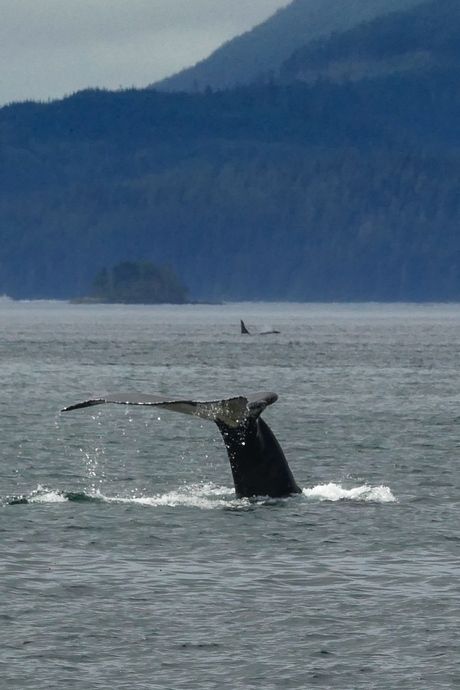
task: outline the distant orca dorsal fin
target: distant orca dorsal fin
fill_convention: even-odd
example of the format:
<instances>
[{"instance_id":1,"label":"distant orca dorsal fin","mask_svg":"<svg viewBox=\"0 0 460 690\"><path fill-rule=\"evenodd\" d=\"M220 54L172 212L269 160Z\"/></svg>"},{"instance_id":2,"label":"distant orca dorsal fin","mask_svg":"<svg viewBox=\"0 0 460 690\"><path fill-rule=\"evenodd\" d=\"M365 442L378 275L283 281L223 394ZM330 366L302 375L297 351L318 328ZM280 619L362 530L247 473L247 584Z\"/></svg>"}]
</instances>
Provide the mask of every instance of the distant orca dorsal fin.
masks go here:
<instances>
[{"instance_id":1,"label":"distant orca dorsal fin","mask_svg":"<svg viewBox=\"0 0 460 690\"><path fill-rule=\"evenodd\" d=\"M130 405L152 406L194 416L215 422L223 438L227 450L233 477L237 498L259 496L282 497L301 492L294 479L283 452L271 429L260 417L264 409L278 400L276 393L264 392L249 395L206 401L177 398L167 398L156 395L133 394L112 394L87 400L64 408L61 412L66 412L96 405L108 403Z\"/></svg>"},{"instance_id":2,"label":"distant orca dorsal fin","mask_svg":"<svg viewBox=\"0 0 460 690\"><path fill-rule=\"evenodd\" d=\"M240 320L241 330L241 334L249 334L250 336L250 333L245 324L243 320Z\"/></svg>"}]
</instances>

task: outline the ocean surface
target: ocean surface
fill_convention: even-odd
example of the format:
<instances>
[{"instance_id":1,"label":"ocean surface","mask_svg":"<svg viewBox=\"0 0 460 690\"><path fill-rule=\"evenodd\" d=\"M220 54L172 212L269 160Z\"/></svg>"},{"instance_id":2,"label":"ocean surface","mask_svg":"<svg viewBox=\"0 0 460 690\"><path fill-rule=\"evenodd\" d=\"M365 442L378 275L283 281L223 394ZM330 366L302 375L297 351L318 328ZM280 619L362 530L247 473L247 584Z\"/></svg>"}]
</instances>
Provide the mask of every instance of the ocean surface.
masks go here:
<instances>
[{"instance_id":1,"label":"ocean surface","mask_svg":"<svg viewBox=\"0 0 460 690\"><path fill-rule=\"evenodd\" d=\"M0 300L1 421L0 542L0 686L10 689L267 690L309 688L406 690L460 687L460 305L331 305L261 304L166 306L89 306L42 302L12 302ZM131 391L202 398L224 397L263 390L277 392L280 400L263 414L280 441L303 494L286 499L236 500L224 444L214 423L155 409L105 405L61 414L62 407L108 392ZM239 319L243 318L252 335L241 335ZM260 334L276 328L280 334Z\"/></svg>"}]
</instances>

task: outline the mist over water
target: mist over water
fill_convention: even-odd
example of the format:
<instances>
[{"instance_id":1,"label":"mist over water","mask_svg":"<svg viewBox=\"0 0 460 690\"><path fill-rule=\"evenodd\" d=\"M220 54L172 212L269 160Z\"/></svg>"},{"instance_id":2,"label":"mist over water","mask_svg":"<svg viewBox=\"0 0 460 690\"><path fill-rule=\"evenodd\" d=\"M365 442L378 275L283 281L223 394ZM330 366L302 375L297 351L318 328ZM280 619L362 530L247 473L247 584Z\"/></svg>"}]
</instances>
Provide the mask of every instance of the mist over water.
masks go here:
<instances>
[{"instance_id":1,"label":"mist over water","mask_svg":"<svg viewBox=\"0 0 460 690\"><path fill-rule=\"evenodd\" d=\"M0 303L2 387L0 402L3 425L1 453L0 672L6 688L44 688L334 688L450 688L460 685L459 553L460 305L297 305L79 306L56 303L5 303ZM263 414L280 442L303 494L287 499L236 500L225 449L215 424L167 411L106 405L60 414L63 406L108 392L127 391L210 398L272 389L280 400ZM253 335L240 335L241 317ZM260 335L263 330L279 330L280 334Z\"/></svg>"}]
</instances>

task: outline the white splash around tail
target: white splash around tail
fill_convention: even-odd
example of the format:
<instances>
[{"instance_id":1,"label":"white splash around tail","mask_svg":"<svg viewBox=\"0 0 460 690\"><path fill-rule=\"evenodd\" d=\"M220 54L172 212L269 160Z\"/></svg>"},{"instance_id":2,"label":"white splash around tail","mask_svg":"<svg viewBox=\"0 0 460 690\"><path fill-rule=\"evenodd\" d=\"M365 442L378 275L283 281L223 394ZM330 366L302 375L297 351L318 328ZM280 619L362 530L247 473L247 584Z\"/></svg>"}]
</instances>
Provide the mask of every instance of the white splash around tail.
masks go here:
<instances>
[{"instance_id":1,"label":"white splash around tail","mask_svg":"<svg viewBox=\"0 0 460 690\"><path fill-rule=\"evenodd\" d=\"M348 489L343 488L341 484L329 483L328 484L318 485L312 488L303 488L302 492L304 496L322 501L334 501L347 500L369 502L386 503L397 502L389 487L381 485L373 487L366 484L361 486Z\"/></svg>"},{"instance_id":2,"label":"white splash around tail","mask_svg":"<svg viewBox=\"0 0 460 690\"><path fill-rule=\"evenodd\" d=\"M91 501L111 503L119 503L151 507L180 507L197 508L203 510L230 509L239 509L258 505L276 504L280 501L297 501L303 497L316 501L328 501L335 502L343 500L358 502L392 503L397 501L388 486L374 486L364 485L348 489L342 487L342 485L331 482L310 488L302 488L302 494L283 499L272 499L265 497L250 499L245 498L237 499L232 488L207 483L187 485L168 492L150 496L133 494L126 496L121 495L109 496L101 492L99 488L93 488L78 492L66 492L61 490L51 489L40 485L33 491L29 495L8 500L7 503L27 503L36 504L61 503L69 501Z\"/></svg>"}]
</instances>

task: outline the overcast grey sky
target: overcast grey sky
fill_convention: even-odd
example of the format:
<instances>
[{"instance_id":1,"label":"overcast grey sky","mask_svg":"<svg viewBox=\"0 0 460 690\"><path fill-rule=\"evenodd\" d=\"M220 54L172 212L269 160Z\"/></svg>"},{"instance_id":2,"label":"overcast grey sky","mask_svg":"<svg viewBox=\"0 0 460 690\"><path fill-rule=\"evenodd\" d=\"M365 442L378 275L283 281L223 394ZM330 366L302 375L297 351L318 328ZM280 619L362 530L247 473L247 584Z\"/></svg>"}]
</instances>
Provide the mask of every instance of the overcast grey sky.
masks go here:
<instances>
[{"instance_id":1,"label":"overcast grey sky","mask_svg":"<svg viewBox=\"0 0 460 690\"><path fill-rule=\"evenodd\" d=\"M17 100L58 98L89 86L113 89L132 86L142 87L204 58L225 41L251 28L264 20L279 8L288 5L290 0L0 0L0 60L2 75L0 86L0 105Z\"/></svg>"}]
</instances>

